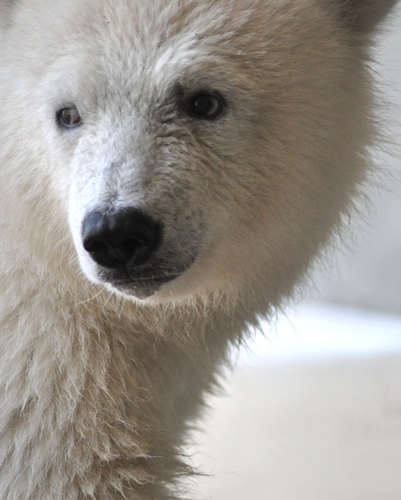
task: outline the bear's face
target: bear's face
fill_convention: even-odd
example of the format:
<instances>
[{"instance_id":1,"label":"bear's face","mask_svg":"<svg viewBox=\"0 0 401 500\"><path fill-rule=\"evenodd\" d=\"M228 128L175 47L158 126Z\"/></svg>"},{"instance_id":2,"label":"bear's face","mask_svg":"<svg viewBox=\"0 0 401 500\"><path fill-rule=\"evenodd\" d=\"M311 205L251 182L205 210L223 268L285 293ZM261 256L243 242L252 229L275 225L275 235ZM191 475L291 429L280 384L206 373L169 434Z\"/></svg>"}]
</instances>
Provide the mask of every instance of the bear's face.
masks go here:
<instances>
[{"instance_id":1,"label":"bear's face","mask_svg":"<svg viewBox=\"0 0 401 500\"><path fill-rule=\"evenodd\" d=\"M219 9L205 20L205 12L193 2L192 9L198 13L176 13L167 9L162 23L151 9L142 8L142 23L156 39L146 39L139 26L133 26L125 20L126 12L105 11L93 43L93 53L76 69L65 63L68 73L60 77L56 94L59 98L55 107L58 150L71 155L70 172L69 221L81 267L89 279L138 298L185 295L227 284L239 264L226 266L243 243L254 217L267 207L268 174L260 171L261 156L266 154L265 128L259 96L249 78L249 67L243 67L242 56L235 53L226 35L219 41L226 16L216 20ZM67 87L71 71L81 79ZM168 31L177 31L170 40ZM241 254L241 261L249 256Z\"/></svg>"},{"instance_id":2,"label":"bear's face","mask_svg":"<svg viewBox=\"0 0 401 500\"><path fill-rule=\"evenodd\" d=\"M363 144L369 139L370 127L364 115L369 96L360 59L364 52L321 3L302 0L240 2L198 1L143 2L139 0L70 2L39 0L15 22L21 31L29 20L30 36L23 38L15 29L14 57L29 61L23 71L29 73L29 85L37 87L29 98L40 114L40 123L32 133L41 137L53 199L60 200L56 210L66 216L82 272L89 280L136 298L162 300L220 291L233 293L245 283L251 292L261 285L271 300L289 289L338 219L361 172ZM37 36L32 36L32 26L37 26Z\"/></svg>"}]
</instances>

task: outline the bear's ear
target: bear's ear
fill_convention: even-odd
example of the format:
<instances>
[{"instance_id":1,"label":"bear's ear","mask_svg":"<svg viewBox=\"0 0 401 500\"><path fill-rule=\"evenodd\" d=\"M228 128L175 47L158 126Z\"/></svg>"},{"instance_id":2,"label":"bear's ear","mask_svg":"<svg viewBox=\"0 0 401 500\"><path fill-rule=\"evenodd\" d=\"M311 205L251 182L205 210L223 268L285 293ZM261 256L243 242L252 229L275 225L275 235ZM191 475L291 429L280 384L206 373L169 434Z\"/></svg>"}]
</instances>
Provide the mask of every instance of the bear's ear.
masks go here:
<instances>
[{"instance_id":1,"label":"bear's ear","mask_svg":"<svg viewBox=\"0 0 401 500\"><path fill-rule=\"evenodd\" d=\"M398 0L322 0L323 3L327 3L331 5L336 9L341 22L348 28L357 32L368 33L374 30L379 23L383 20L393 7L397 4Z\"/></svg>"}]
</instances>

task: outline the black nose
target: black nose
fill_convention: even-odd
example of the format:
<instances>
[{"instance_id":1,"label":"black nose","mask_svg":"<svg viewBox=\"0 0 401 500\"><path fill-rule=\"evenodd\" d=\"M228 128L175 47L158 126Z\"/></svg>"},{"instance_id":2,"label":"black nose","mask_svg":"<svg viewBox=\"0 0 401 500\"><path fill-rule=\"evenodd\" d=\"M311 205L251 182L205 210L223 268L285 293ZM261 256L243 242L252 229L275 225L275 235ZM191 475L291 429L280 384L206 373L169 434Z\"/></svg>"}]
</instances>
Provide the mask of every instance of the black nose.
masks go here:
<instances>
[{"instance_id":1,"label":"black nose","mask_svg":"<svg viewBox=\"0 0 401 500\"><path fill-rule=\"evenodd\" d=\"M102 266L109 268L120 268L127 265L141 265L148 261L160 244L162 235L161 225L135 208L126 208L117 212L109 213L98 210L90 212L84 219L82 226L82 234L83 246L95 262Z\"/></svg>"}]
</instances>

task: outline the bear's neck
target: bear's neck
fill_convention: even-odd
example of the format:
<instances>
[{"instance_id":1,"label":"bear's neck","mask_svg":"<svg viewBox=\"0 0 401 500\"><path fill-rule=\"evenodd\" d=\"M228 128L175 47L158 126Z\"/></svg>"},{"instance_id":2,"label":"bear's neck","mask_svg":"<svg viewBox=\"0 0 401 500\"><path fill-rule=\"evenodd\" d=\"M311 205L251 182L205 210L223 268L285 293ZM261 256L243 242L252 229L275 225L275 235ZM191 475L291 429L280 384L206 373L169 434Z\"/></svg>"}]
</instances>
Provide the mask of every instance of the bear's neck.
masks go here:
<instances>
[{"instance_id":1,"label":"bear's neck","mask_svg":"<svg viewBox=\"0 0 401 500\"><path fill-rule=\"evenodd\" d=\"M81 300L48 283L41 288L26 290L23 283L14 284L19 293L12 302L10 290L0 320L0 476L7 470L10 484L16 481L23 469L28 475L24 485L30 485L33 493L46 475L60 481L57 477L63 471L64 477L76 478L90 474L100 474L107 462L109 471L126 463L128 476L135 482L140 475L146 484L160 473L160 468L172 471L177 469L176 446L182 436L185 420L195 415L199 408L202 393L212 386L219 361L225 356L227 340L223 334L229 315L221 315L206 308L193 314L193 308L145 308L110 297L98 295L89 300ZM62 490L61 497L67 497L66 490ZM6 492L0 485L0 494Z\"/></svg>"}]
</instances>

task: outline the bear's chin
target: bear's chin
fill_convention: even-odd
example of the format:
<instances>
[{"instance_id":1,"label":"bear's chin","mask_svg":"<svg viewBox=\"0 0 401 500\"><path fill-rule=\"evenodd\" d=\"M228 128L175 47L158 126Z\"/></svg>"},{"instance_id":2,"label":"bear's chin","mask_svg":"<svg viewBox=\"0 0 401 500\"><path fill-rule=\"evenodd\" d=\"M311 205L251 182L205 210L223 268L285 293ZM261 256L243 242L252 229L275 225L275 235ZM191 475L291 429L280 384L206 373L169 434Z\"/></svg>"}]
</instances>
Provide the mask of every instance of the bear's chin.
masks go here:
<instances>
[{"instance_id":1,"label":"bear's chin","mask_svg":"<svg viewBox=\"0 0 401 500\"><path fill-rule=\"evenodd\" d=\"M108 290L112 291L125 298L137 300L141 302L146 301L151 298L153 303L157 296L161 296L160 290L169 280L152 280L140 282L127 280L126 282L116 283L112 283L108 282L104 283Z\"/></svg>"},{"instance_id":2,"label":"bear's chin","mask_svg":"<svg viewBox=\"0 0 401 500\"><path fill-rule=\"evenodd\" d=\"M126 299L136 300L143 303L144 301L159 302L165 302L171 300L171 291L177 289L177 283L183 283L182 276L187 275L191 265L177 269L177 265L173 270L168 271L165 267L161 272L156 266L140 273L126 268L116 269L109 269L99 266L94 263L85 255L80 258L80 264L81 271L88 281Z\"/></svg>"},{"instance_id":3,"label":"bear's chin","mask_svg":"<svg viewBox=\"0 0 401 500\"><path fill-rule=\"evenodd\" d=\"M221 290L211 287L209 282L201 279L194 273L187 271L174 277L140 281L129 281L114 283L109 281L100 283L97 280L97 284L105 287L108 291L113 293L125 300L132 301L142 306L155 306L172 304L177 305L182 305L190 303L197 299L207 301L212 295L221 295Z\"/></svg>"}]
</instances>

